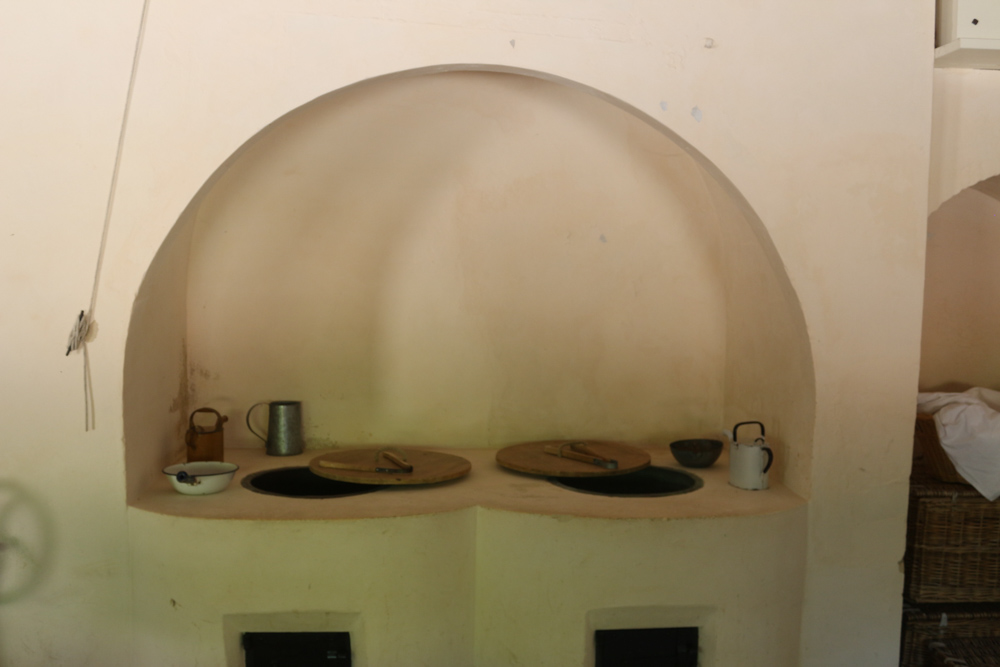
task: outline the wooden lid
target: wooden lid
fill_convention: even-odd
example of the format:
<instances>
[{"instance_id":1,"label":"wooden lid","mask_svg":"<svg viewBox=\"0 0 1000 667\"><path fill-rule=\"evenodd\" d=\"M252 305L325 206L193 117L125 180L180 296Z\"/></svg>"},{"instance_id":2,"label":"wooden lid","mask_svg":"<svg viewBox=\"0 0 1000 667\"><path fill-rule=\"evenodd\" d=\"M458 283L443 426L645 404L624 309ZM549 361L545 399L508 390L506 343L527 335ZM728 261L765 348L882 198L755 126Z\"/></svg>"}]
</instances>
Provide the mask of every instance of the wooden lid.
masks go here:
<instances>
[{"instance_id":1,"label":"wooden lid","mask_svg":"<svg viewBox=\"0 0 1000 667\"><path fill-rule=\"evenodd\" d=\"M405 447L367 447L332 451L310 460L309 469L316 475L333 480L362 484L387 485L427 485L463 477L471 471L471 464L467 459L454 455ZM412 472L375 472L375 468L398 468L397 464L381 454L382 449L394 454L413 467ZM328 467L323 461L335 465L344 465L366 469L357 470Z\"/></svg>"},{"instance_id":2,"label":"wooden lid","mask_svg":"<svg viewBox=\"0 0 1000 667\"><path fill-rule=\"evenodd\" d=\"M650 465L650 453L636 447L615 442L582 440L553 440L525 443L509 446L497 452L496 461L503 467L520 472L536 475L564 477L591 477L620 475L642 469ZM556 449L579 442L594 453L617 462L617 468L609 469L601 466L547 453L545 448Z\"/></svg>"}]
</instances>

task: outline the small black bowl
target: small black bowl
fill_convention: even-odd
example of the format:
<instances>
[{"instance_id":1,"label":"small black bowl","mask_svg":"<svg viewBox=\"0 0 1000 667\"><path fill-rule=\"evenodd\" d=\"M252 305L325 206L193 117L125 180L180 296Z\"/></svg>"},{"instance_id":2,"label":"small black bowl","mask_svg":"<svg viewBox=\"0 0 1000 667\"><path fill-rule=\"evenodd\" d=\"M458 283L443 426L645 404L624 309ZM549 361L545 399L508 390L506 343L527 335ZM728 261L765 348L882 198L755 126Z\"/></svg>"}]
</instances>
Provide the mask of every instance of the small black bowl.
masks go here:
<instances>
[{"instance_id":1,"label":"small black bowl","mask_svg":"<svg viewBox=\"0 0 1000 667\"><path fill-rule=\"evenodd\" d=\"M706 468L711 466L719 457L722 451L723 445L722 441L710 439L690 439L672 442L669 446L674 457L682 466L692 468Z\"/></svg>"}]
</instances>

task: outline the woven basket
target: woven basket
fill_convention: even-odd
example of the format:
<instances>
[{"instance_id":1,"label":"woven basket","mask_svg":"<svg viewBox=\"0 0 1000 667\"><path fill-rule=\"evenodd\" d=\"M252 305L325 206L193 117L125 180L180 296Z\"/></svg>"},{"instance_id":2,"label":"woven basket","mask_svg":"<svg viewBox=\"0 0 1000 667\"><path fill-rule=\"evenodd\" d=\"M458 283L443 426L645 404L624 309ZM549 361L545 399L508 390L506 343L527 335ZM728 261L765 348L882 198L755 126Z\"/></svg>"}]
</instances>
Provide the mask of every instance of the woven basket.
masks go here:
<instances>
[{"instance_id":1,"label":"woven basket","mask_svg":"<svg viewBox=\"0 0 1000 667\"><path fill-rule=\"evenodd\" d=\"M975 638L953 639L929 642L927 649L928 663L929 667L1000 667L1000 638L975 637Z\"/></svg>"},{"instance_id":2,"label":"woven basket","mask_svg":"<svg viewBox=\"0 0 1000 667\"><path fill-rule=\"evenodd\" d=\"M900 667L928 667L934 664L931 660L932 656L929 646L929 642L944 642L961 638L1000 638L1000 605L939 605L926 607L904 609L902 634Z\"/></svg>"},{"instance_id":3,"label":"woven basket","mask_svg":"<svg viewBox=\"0 0 1000 667\"><path fill-rule=\"evenodd\" d=\"M914 476L911 480L908 520L904 596L915 603L1000 602L1000 503L991 503L970 487L938 482L929 478Z\"/></svg>"},{"instance_id":4,"label":"woven basket","mask_svg":"<svg viewBox=\"0 0 1000 667\"><path fill-rule=\"evenodd\" d=\"M967 481L957 472L952 462L941 445L933 415L925 414L918 414L915 422L914 446L915 454L923 456L924 463L930 475L940 481L948 483L957 483L969 485Z\"/></svg>"}]
</instances>

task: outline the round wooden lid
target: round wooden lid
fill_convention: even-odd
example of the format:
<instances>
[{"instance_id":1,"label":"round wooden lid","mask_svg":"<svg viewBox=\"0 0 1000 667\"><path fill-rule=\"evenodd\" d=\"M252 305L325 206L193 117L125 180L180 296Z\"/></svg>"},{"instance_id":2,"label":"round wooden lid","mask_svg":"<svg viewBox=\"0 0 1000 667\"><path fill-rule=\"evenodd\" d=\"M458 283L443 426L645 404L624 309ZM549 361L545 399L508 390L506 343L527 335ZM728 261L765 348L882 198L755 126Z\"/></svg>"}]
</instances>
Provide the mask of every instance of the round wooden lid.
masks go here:
<instances>
[{"instance_id":1,"label":"round wooden lid","mask_svg":"<svg viewBox=\"0 0 1000 667\"><path fill-rule=\"evenodd\" d=\"M467 459L454 455L406 447L388 447L371 447L337 450L320 455L310 461L309 468L316 475L337 481L378 485L427 485L463 477L471 471L471 464ZM392 470L401 467L388 456L394 456L412 467L411 472L382 472L375 469Z\"/></svg>"},{"instance_id":2,"label":"round wooden lid","mask_svg":"<svg viewBox=\"0 0 1000 667\"><path fill-rule=\"evenodd\" d=\"M554 440L516 444L497 451L496 461L503 467L520 472L537 475L564 477L591 477L620 475L642 469L650 465L650 453L636 447L615 442L582 440ZM566 457L569 449L588 458L585 452L591 452L601 458L613 460L617 463L617 467L611 468ZM562 448L563 456L545 451L558 452Z\"/></svg>"}]
</instances>

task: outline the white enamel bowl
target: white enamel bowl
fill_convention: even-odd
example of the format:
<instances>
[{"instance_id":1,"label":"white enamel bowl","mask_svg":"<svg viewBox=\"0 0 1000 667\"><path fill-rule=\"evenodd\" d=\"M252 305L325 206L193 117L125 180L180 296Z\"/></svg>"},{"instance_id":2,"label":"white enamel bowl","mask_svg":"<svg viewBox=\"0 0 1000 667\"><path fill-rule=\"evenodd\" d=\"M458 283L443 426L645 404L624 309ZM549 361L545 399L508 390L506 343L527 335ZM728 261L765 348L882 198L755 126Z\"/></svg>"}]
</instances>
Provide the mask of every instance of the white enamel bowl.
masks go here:
<instances>
[{"instance_id":1,"label":"white enamel bowl","mask_svg":"<svg viewBox=\"0 0 1000 667\"><path fill-rule=\"evenodd\" d=\"M236 464L224 462L206 461L208 462L191 462L171 465L163 469L163 473L167 475L174 489L180 493L188 495L206 495L220 492L226 489L238 469Z\"/></svg>"}]
</instances>

